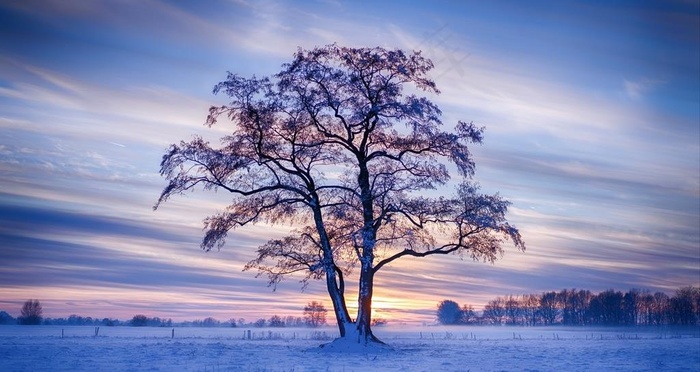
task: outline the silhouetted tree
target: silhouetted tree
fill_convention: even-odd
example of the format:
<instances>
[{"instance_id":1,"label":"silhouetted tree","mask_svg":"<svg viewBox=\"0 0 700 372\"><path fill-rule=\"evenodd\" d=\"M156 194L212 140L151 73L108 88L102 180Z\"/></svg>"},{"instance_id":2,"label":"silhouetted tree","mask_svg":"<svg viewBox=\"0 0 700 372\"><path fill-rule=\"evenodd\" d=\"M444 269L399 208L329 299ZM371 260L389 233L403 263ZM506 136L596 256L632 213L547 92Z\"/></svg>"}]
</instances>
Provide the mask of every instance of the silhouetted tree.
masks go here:
<instances>
[{"instance_id":1,"label":"silhouetted tree","mask_svg":"<svg viewBox=\"0 0 700 372\"><path fill-rule=\"evenodd\" d=\"M13 324L17 323L17 320L8 313L4 311L0 311L0 324L4 325L9 324Z\"/></svg>"},{"instance_id":2,"label":"silhouetted tree","mask_svg":"<svg viewBox=\"0 0 700 372\"><path fill-rule=\"evenodd\" d=\"M385 319L381 318L374 318L372 321L372 326L383 326L387 324L389 322Z\"/></svg>"},{"instance_id":3,"label":"silhouetted tree","mask_svg":"<svg viewBox=\"0 0 700 372\"><path fill-rule=\"evenodd\" d=\"M119 320L115 319L105 318L103 318L100 322L101 325L110 327L115 326L119 324Z\"/></svg>"},{"instance_id":4,"label":"silhouetted tree","mask_svg":"<svg viewBox=\"0 0 700 372\"><path fill-rule=\"evenodd\" d=\"M552 291L553 292L546 292L541 295L540 299L538 312L542 320L545 325L549 325L553 324L558 321L559 312L559 302L557 298L557 293Z\"/></svg>"},{"instance_id":5,"label":"silhouetted tree","mask_svg":"<svg viewBox=\"0 0 700 372\"><path fill-rule=\"evenodd\" d=\"M299 327L304 325L304 321L302 317L288 316L286 317L285 318L285 326L290 327Z\"/></svg>"},{"instance_id":6,"label":"silhouetted tree","mask_svg":"<svg viewBox=\"0 0 700 372\"><path fill-rule=\"evenodd\" d=\"M631 289L626 293L624 294L622 302L623 318L621 323L627 325L637 325L639 321L639 307L638 303L640 295L639 290L635 289Z\"/></svg>"},{"instance_id":7,"label":"silhouetted tree","mask_svg":"<svg viewBox=\"0 0 700 372\"><path fill-rule=\"evenodd\" d=\"M87 319L79 315L75 314L71 314L66 320L67 324L72 325L82 326L83 325L87 325Z\"/></svg>"},{"instance_id":8,"label":"silhouetted tree","mask_svg":"<svg viewBox=\"0 0 700 372\"><path fill-rule=\"evenodd\" d=\"M670 299L668 295L662 292L656 292L653 296L653 300L651 309L652 313L653 324L658 325L669 324L669 313Z\"/></svg>"},{"instance_id":9,"label":"silhouetted tree","mask_svg":"<svg viewBox=\"0 0 700 372\"><path fill-rule=\"evenodd\" d=\"M521 311L520 311L524 325L535 325L539 323L539 311L538 313L540 297L536 295L532 294L530 295L522 295L520 298L520 303Z\"/></svg>"},{"instance_id":10,"label":"silhouetted tree","mask_svg":"<svg viewBox=\"0 0 700 372\"><path fill-rule=\"evenodd\" d=\"M20 324L27 325L36 325L41 324L43 310L41 305L39 301L35 299L30 299L25 302L22 307L21 311L21 315L19 319Z\"/></svg>"},{"instance_id":11,"label":"silhouetted tree","mask_svg":"<svg viewBox=\"0 0 700 372\"><path fill-rule=\"evenodd\" d=\"M677 290L674 297L670 298L668 306L668 314L670 323L678 325L691 325L697 323L696 314L696 307L698 304L697 298L700 297L700 288L690 287L684 287Z\"/></svg>"},{"instance_id":12,"label":"silhouetted tree","mask_svg":"<svg viewBox=\"0 0 700 372\"><path fill-rule=\"evenodd\" d=\"M448 325L461 323L462 316L462 312L459 305L455 302L450 300L444 300L438 304L437 311L437 318L440 323Z\"/></svg>"},{"instance_id":13,"label":"silhouetted tree","mask_svg":"<svg viewBox=\"0 0 700 372\"><path fill-rule=\"evenodd\" d=\"M304 318L307 325L313 327L317 327L326 324L326 317L327 311L324 306L321 302L311 301L304 309Z\"/></svg>"},{"instance_id":14,"label":"silhouetted tree","mask_svg":"<svg viewBox=\"0 0 700 372\"><path fill-rule=\"evenodd\" d=\"M637 309L639 321L639 324L646 325L653 325L652 309L653 299L653 295L647 290L642 290L638 296L637 301Z\"/></svg>"},{"instance_id":15,"label":"silhouetted tree","mask_svg":"<svg viewBox=\"0 0 700 372\"><path fill-rule=\"evenodd\" d=\"M140 314L133 316L130 322L131 326L138 327L143 327L148 325L149 318L147 316Z\"/></svg>"},{"instance_id":16,"label":"silhouetted tree","mask_svg":"<svg viewBox=\"0 0 700 372\"><path fill-rule=\"evenodd\" d=\"M611 289L595 294L585 290L563 290L559 292L546 292L539 295L530 295L498 297L488 302L484 309L483 315L485 320L493 324L518 324L522 325L545 324L586 325L590 324L613 325L662 325L667 324L690 325L700 323L698 312L700 308L700 287L689 286L678 289L672 298L664 293L658 292L652 295L648 290L632 289L625 293Z\"/></svg>"},{"instance_id":17,"label":"silhouetted tree","mask_svg":"<svg viewBox=\"0 0 700 372\"><path fill-rule=\"evenodd\" d=\"M621 292L610 289L593 296L592 296L587 314L591 323L607 325L619 325L623 324L624 315L623 306L623 296Z\"/></svg>"},{"instance_id":18,"label":"silhouetted tree","mask_svg":"<svg viewBox=\"0 0 700 372\"><path fill-rule=\"evenodd\" d=\"M155 207L172 196L200 187L206 190L222 189L233 195L232 203L222 212L206 219L202 249L221 248L230 229L258 222L272 223L309 222L289 237L270 241L258 249L258 257L246 266L266 274L273 286L289 273L306 272L306 280L325 278L341 337L349 336L361 342L378 341L371 332L372 300L375 277L384 266L402 257L423 257L454 253L477 260L494 261L502 254L502 242L510 238L518 249L526 248L517 229L507 223L505 216L510 203L497 195L483 195L471 180L475 166L467 145L482 142L483 130L469 123L458 122L453 131L442 131L439 108L426 98L403 91L440 93L427 75L434 65L418 52L409 53L381 48L347 48L331 45L310 50L299 50L281 72L269 78L244 78L231 74L214 88L214 93L223 92L231 99L230 104L211 108L206 124L213 125L223 116L233 122L234 130L222 140L222 147L213 147L201 138L171 146L161 162L161 174L169 180ZM353 322L346 307L344 276L358 266L358 314ZM422 191L444 186L450 178L446 161L454 164L462 181L453 197L428 197Z\"/></svg>"},{"instance_id":19,"label":"silhouetted tree","mask_svg":"<svg viewBox=\"0 0 700 372\"><path fill-rule=\"evenodd\" d=\"M504 301L504 308L505 312L506 324L513 325L517 323L520 316L520 304L517 298L512 295L508 295Z\"/></svg>"},{"instance_id":20,"label":"silhouetted tree","mask_svg":"<svg viewBox=\"0 0 700 372\"><path fill-rule=\"evenodd\" d=\"M276 315L274 315L269 319L268 324L271 327L284 327L285 325L285 323L281 317Z\"/></svg>"},{"instance_id":21,"label":"silhouetted tree","mask_svg":"<svg viewBox=\"0 0 700 372\"><path fill-rule=\"evenodd\" d=\"M212 317L207 317L201 322L201 326L204 327L216 327L220 325L220 322L214 318Z\"/></svg>"},{"instance_id":22,"label":"silhouetted tree","mask_svg":"<svg viewBox=\"0 0 700 372\"><path fill-rule=\"evenodd\" d=\"M562 315L562 324L569 325L581 325L586 324L587 313L592 296L589 290L580 290L578 291L574 289L570 290L565 289L558 293L558 301L561 305L562 309L561 311Z\"/></svg>"},{"instance_id":23,"label":"silhouetted tree","mask_svg":"<svg viewBox=\"0 0 700 372\"><path fill-rule=\"evenodd\" d=\"M484 318L488 320L492 324L500 325L504 322L505 314L506 316L505 302L504 298L498 297L495 299L490 301L485 305L483 313Z\"/></svg>"},{"instance_id":24,"label":"silhouetted tree","mask_svg":"<svg viewBox=\"0 0 700 372\"><path fill-rule=\"evenodd\" d=\"M462 306L461 313L461 318L460 322L464 324L471 324L476 323L477 319L477 316L472 305L468 305L466 304Z\"/></svg>"}]
</instances>

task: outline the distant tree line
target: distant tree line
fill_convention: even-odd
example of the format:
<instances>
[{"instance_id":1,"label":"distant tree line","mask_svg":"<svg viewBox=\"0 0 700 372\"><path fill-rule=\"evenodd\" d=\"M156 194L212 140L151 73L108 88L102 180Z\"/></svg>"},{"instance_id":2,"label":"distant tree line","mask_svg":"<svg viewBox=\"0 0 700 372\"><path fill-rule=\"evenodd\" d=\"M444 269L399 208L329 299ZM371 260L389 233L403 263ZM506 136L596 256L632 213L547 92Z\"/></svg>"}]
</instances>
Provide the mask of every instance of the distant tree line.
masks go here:
<instances>
[{"instance_id":1,"label":"distant tree line","mask_svg":"<svg viewBox=\"0 0 700 372\"><path fill-rule=\"evenodd\" d=\"M662 292L651 293L647 290L632 289L625 293L611 289L595 294L587 290L565 289L558 292L551 291L538 294L529 294L517 296L511 295L490 300L484 307L483 311L479 314L469 305L462 306L451 300L444 300L438 304L437 319L441 324L471 324L532 326L537 325L613 325L617 326L634 325L700 325L700 287L689 286L678 289L672 297Z\"/></svg>"},{"instance_id":2,"label":"distant tree line","mask_svg":"<svg viewBox=\"0 0 700 372\"><path fill-rule=\"evenodd\" d=\"M158 317L154 317L150 318L142 314L139 314L132 317L132 319L127 324L136 327L142 327L146 326L153 327L170 327L173 323L171 319L162 319Z\"/></svg>"},{"instance_id":3,"label":"distant tree line","mask_svg":"<svg viewBox=\"0 0 700 372\"><path fill-rule=\"evenodd\" d=\"M227 321L220 321L212 317L208 317L202 320L175 322L170 318L150 317L139 313L126 321L109 318L100 318L85 317L73 314L66 318L42 318L43 310L38 300L27 300L21 309L21 316L16 318L4 311L0 311L0 325L19 324L28 325L33 324L56 325L89 326L101 326L170 327L174 326L183 327L302 327L316 327L327 324L326 317L327 311L322 303L314 301L309 303L304 307L303 316L284 316L274 315L269 319L261 318L249 323L243 318L236 319L232 318ZM375 323L380 326L380 321Z\"/></svg>"},{"instance_id":4,"label":"distant tree line","mask_svg":"<svg viewBox=\"0 0 700 372\"><path fill-rule=\"evenodd\" d=\"M73 314L66 318L48 318L44 319L43 324L48 325L64 325L87 326L117 326L126 325L125 322L121 321L117 319L107 318L99 318L85 317Z\"/></svg>"}]
</instances>

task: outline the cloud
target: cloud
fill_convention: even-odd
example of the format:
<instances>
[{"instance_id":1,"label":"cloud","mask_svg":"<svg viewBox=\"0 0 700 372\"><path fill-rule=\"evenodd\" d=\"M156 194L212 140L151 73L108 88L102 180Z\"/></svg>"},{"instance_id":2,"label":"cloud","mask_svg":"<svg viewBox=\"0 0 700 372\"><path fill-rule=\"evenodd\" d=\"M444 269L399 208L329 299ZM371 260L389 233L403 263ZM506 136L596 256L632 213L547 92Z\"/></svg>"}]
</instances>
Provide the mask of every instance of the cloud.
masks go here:
<instances>
[{"instance_id":1,"label":"cloud","mask_svg":"<svg viewBox=\"0 0 700 372\"><path fill-rule=\"evenodd\" d=\"M149 212L164 183L157 173L160 158L168 144L188 138L197 131L214 140L228 131L224 125L208 129L202 125L209 103L195 97L162 87L138 87L118 88L95 84L46 69L5 59L0 60L0 65L15 67L0 70L0 77L11 82L0 94L9 97L0 104L4 112L0 122L3 132L0 138L4 148L0 155L0 172L3 176L1 183L5 192L15 195L85 205L99 206L108 211L128 206ZM14 80L17 75L22 81Z\"/></svg>"},{"instance_id":2,"label":"cloud","mask_svg":"<svg viewBox=\"0 0 700 372\"><path fill-rule=\"evenodd\" d=\"M624 90L628 97L633 100L638 100L642 99L645 95L649 93L658 86L664 83L663 81L646 78L642 78L637 80L633 81L625 79L623 83Z\"/></svg>"},{"instance_id":3,"label":"cloud","mask_svg":"<svg viewBox=\"0 0 700 372\"><path fill-rule=\"evenodd\" d=\"M641 108L621 100L617 90L593 91L588 87L553 78L550 72L536 69L504 56L482 53L477 49L450 51L450 45L432 45L430 58L443 58L450 53L469 56L459 64L460 70L449 65L436 73L442 94L434 99L444 111L447 123L466 118L487 127L485 146L473 150L477 165L477 177L488 190L496 190L514 202L510 220L519 227L529 247L525 254L509 253L493 269L501 272L503 288L532 288L551 289L551 283L602 290L608 287L639 286L666 291L685 284L695 274L687 268L686 262L700 262L697 250L700 239L698 209L700 205L697 137L686 129L698 126L688 118L673 117L684 124L669 127L670 114L659 107ZM642 79L628 86L637 97L648 94L664 82L658 80ZM418 40L397 27L395 31L407 46L416 45ZM665 273L669 271L676 273L670 281Z\"/></svg>"},{"instance_id":4,"label":"cloud","mask_svg":"<svg viewBox=\"0 0 700 372\"><path fill-rule=\"evenodd\" d=\"M279 287L278 291L289 291L283 296L275 295L267 288L265 280L255 278L254 273L241 271L245 262L251 259L263 229L266 236L274 237L276 230L268 227L256 228L236 233L223 251L206 253L198 248L201 231L195 227L178 225L172 220L162 221L126 219L93 214L61 211L56 209L21 206L3 206L0 210L0 243L4 248L0 253L0 259L4 264L0 269L0 297L11 298L37 297L47 301L47 316L66 316L71 313L86 315L85 310L92 308L99 309L100 316L123 316L140 308L149 309L151 314L175 316L181 311L191 320L195 313L219 316L234 311L264 314L303 307L299 286L289 282ZM277 306L266 306L271 297L277 297ZM81 307L90 301L97 301L101 305ZM312 287L308 289L312 296L321 288ZM177 305L172 301L179 298L182 305ZM162 308L174 309L163 314ZM67 301L74 304L60 304Z\"/></svg>"},{"instance_id":5,"label":"cloud","mask_svg":"<svg viewBox=\"0 0 700 372\"><path fill-rule=\"evenodd\" d=\"M47 130L64 136L69 134L81 139L104 137L132 143L149 143L163 146L167 141L161 136L163 125L167 126L183 135L191 133L196 129L201 130L208 107L212 104L198 97L181 93L166 87L142 85L123 88L115 88L104 85L98 85L42 68L13 61L31 74L19 82L11 75L0 76L12 84L0 90L0 95L16 100L14 105L8 101L3 105L7 108L7 119L14 120L13 116L24 114L22 130L45 133ZM20 105L40 109L29 115L16 109ZM121 126L121 131L109 130ZM49 118L51 125L44 125ZM216 128L209 132L217 132Z\"/></svg>"}]
</instances>

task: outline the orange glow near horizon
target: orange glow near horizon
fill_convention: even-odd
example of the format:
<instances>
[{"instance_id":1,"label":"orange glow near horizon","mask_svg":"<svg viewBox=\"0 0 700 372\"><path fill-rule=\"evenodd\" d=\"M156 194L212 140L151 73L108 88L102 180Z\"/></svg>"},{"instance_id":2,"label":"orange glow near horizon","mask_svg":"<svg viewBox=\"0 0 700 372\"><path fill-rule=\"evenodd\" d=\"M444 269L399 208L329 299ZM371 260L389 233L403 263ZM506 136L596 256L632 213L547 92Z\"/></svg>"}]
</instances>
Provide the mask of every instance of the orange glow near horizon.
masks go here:
<instances>
[{"instance_id":1,"label":"orange glow near horizon","mask_svg":"<svg viewBox=\"0 0 700 372\"><path fill-rule=\"evenodd\" d=\"M139 313L150 317L171 318L176 321L202 319L210 316L222 321L243 318L250 321L260 318L269 319L272 315L287 316L302 316L305 304L312 301L318 301L324 304L328 310L328 322L333 323L332 305L320 281L311 283L304 293L297 288L287 288L273 292L259 279L259 291L255 294L249 292L237 293L223 289L204 289L199 293L189 293L189 288L109 288L97 286L50 286L35 288L0 288L0 309L17 316L24 300L31 298L39 299L44 309L44 316L50 318L64 318L74 314L87 317L127 320ZM438 303L442 298L429 295L418 297L418 293L394 287L376 286L373 298L373 318L386 320L392 323L429 323L434 321L434 312ZM355 318L357 311L357 290L347 290L346 301L351 316Z\"/></svg>"}]
</instances>

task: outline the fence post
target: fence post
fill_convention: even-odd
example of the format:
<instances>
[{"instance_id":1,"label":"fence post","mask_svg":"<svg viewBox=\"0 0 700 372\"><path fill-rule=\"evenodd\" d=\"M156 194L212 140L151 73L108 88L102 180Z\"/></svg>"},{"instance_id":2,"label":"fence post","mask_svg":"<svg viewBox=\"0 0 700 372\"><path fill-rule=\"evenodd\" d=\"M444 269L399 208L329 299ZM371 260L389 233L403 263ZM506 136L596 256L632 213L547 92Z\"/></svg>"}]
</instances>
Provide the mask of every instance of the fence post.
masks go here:
<instances>
[{"instance_id":1,"label":"fence post","mask_svg":"<svg viewBox=\"0 0 700 372\"><path fill-rule=\"evenodd\" d=\"M175 328L172 328L171 337L171 339L174 339Z\"/></svg>"}]
</instances>

